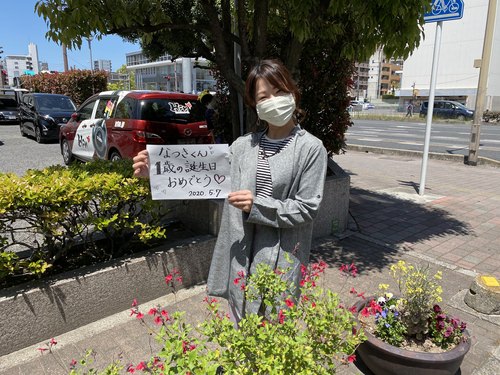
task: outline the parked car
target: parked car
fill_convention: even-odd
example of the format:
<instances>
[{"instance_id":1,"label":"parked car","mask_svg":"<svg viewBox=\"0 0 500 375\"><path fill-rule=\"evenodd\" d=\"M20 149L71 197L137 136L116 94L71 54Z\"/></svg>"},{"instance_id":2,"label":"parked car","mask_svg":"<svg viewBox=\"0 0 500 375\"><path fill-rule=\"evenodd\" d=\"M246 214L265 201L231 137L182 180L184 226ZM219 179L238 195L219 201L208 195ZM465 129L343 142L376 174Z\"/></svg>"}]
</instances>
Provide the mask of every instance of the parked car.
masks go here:
<instances>
[{"instance_id":1,"label":"parked car","mask_svg":"<svg viewBox=\"0 0 500 375\"><path fill-rule=\"evenodd\" d=\"M351 104L348 107L348 111L357 110L359 111L362 110L372 109L376 107L371 103L360 100L353 100L349 103Z\"/></svg>"},{"instance_id":2,"label":"parked car","mask_svg":"<svg viewBox=\"0 0 500 375\"><path fill-rule=\"evenodd\" d=\"M64 163L68 165L75 159L83 161L88 161L96 158L114 160L125 158L131 159L148 144L173 144L214 143L212 132L208 129L205 117L205 109L196 95L158 91L108 91L99 93L87 99L71 117L67 124L61 127L60 136L60 145Z\"/></svg>"},{"instance_id":3,"label":"parked car","mask_svg":"<svg viewBox=\"0 0 500 375\"><path fill-rule=\"evenodd\" d=\"M18 109L17 102L14 96L10 95L0 95L0 124L5 123L16 123L18 120Z\"/></svg>"},{"instance_id":4,"label":"parked car","mask_svg":"<svg viewBox=\"0 0 500 375\"><path fill-rule=\"evenodd\" d=\"M442 118L451 119L457 119L461 121L468 120L472 119L474 115L474 111L467 108L462 104L458 102L446 100L436 100L434 103L433 116ZM426 101L421 104L420 109L420 117L426 117L428 110L428 102Z\"/></svg>"},{"instance_id":5,"label":"parked car","mask_svg":"<svg viewBox=\"0 0 500 375\"><path fill-rule=\"evenodd\" d=\"M75 111L76 107L72 100L66 95L42 93L29 93L23 95L19 108L20 131L23 136L33 136L38 143L50 140L58 140L60 127L67 122Z\"/></svg>"}]
</instances>

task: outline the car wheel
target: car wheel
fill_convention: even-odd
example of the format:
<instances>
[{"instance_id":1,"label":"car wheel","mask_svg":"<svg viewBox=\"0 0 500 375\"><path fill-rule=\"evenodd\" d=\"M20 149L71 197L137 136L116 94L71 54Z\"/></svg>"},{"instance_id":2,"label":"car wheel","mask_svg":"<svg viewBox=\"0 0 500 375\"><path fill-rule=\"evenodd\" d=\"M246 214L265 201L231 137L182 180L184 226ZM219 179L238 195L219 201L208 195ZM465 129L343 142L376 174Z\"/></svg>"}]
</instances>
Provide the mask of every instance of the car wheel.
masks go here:
<instances>
[{"instance_id":1,"label":"car wheel","mask_svg":"<svg viewBox=\"0 0 500 375\"><path fill-rule=\"evenodd\" d=\"M24 133L24 128L22 123L20 123L20 132L22 137L26 137L27 136L25 132Z\"/></svg>"},{"instance_id":2,"label":"car wheel","mask_svg":"<svg viewBox=\"0 0 500 375\"><path fill-rule=\"evenodd\" d=\"M113 151L110 156L109 159L109 160L113 161L117 161L122 159L121 155L116 151Z\"/></svg>"},{"instance_id":3,"label":"car wheel","mask_svg":"<svg viewBox=\"0 0 500 375\"><path fill-rule=\"evenodd\" d=\"M457 116L457 119L460 121L464 121L465 120L465 116L461 115Z\"/></svg>"},{"instance_id":4,"label":"car wheel","mask_svg":"<svg viewBox=\"0 0 500 375\"><path fill-rule=\"evenodd\" d=\"M40 127L36 126L35 129L35 139L37 143L41 143L43 142Z\"/></svg>"},{"instance_id":5,"label":"car wheel","mask_svg":"<svg viewBox=\"0 0 500 375\"><path fill-rule=\"evenodd\" d=\"M61 151L65 165L70 165L74 160L68 141L65 139L63 139L61 145Z\"/></svg>"}]
</instances>

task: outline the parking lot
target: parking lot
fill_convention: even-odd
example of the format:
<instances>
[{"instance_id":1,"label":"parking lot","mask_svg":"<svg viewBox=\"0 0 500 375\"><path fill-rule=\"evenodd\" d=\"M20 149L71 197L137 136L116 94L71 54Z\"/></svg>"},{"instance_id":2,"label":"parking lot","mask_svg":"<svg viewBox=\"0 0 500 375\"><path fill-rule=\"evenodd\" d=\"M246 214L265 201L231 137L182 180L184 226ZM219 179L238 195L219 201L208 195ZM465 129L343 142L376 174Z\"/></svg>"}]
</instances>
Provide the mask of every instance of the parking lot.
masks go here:
<instances>
[{"instance_id":1,"label":"parking lot","mask_svg":"<svg viewBox=\"0 0 500 375\"><path fill-rule=\"evenodd\" d=\"M0 127L0 172L5 173L12 172L22 176L27 169L42 169L47 166L60 164L63 165L63 161L58 142L51 143L39 144L33 139L21 136L20 129L18 124L12 124L6 125L2 124Z\"/></svg>"}]
</instances>

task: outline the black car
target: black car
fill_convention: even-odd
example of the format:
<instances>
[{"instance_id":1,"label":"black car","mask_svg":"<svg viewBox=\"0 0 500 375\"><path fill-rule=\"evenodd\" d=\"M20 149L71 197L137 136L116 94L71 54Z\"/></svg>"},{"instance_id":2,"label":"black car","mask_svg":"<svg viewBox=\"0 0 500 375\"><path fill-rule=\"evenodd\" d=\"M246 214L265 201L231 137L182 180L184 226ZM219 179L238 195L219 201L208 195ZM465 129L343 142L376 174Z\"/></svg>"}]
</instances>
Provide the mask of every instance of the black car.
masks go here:
<instances>
[{"instance_id":1,"label":"black car","mask_svg":"<svg viewBox=\"0 0 500 375\"><path fill-rule=\"evenodd\" d=\"M72 114L76 111L76 107L72 100L67 96L58 94L36 93L24 94L19 109L20 129L22 136L33 136L38 143L48 140L59 140L59 134L60 126L68 122Z\"/></svg>"},{"instance_id":2,"label":"black car","mask_svg":"<svg viewBox=\"0 0 500 375\"><path fill-rule=\"evenodd\" d=\"M0 124L7 123L16 123L18 120L18 106L16 100L14 96L6 95L0 95Z\"/></svg>"}]
</instances>

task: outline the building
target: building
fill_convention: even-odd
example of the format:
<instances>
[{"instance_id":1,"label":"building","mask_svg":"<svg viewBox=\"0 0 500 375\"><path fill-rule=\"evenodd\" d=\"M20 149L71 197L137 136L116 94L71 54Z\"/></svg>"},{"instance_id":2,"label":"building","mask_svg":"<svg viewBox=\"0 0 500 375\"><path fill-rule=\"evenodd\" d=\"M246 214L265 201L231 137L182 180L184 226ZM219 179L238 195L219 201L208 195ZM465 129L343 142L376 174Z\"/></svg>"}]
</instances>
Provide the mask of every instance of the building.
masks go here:
<instances>
[{"instance_id":1,"label":"building","mask_svg":"<svg viewBox=\"0 0 500 375\"><path fill-rule=\"evenodd\" d=\"M462 103L474 110L479 76L479 69L475 68L475 60L481 59L482 55L488 5L488 0L464 0L464 10L462 19L443 22L435 94L435 99L445 99L454 100ZM405 60L400 95L400 105L404 106L413 96L417 103L428 99L430 87L430 82L436 27L436 23L427 23L424 27L425 38L417 49ZM486 109L500 111L500 7L497 5L495 26L486 97Z\"/></svg>"},{"instance_id":2,"label":"building","mask_svg":"<svg viewBox=\"0 0 500 375\"><path fill-rule=\"evenodd\" d=\"M9 86L18 86L19 82L19 77L26 74L30 75L34 75L40 72L40 64L38 56L38 52L36 44L30 43L28 46L28 55L6 55L4 62L4 68L3 68L6 72Z\"/></svg>"},{"instance_id":3,"label":"building","mask_svg":"<svg viewBox=\"0 0 500 375\"><path fill-rule=\"evenodd\" d=\"M134 71L136 88L141 89L158 90L191 93L198 93L206 89L211 91L215 91L216 82L208 66L208 60L201 58L178 58L173 61L171 55L166 54L154 61L149 60L141 51L126 54L126 66L128 71Z\"/></svg>"},{"instance_id":4,"label":"building","mask_svg":"<svg viewBox=\"0 0 500 375\"><path fill-rule=\"evenodd\" d=\"M34 74L33 64L31 56L19 55L7 55L5 58L5 70L7 71L8 83L9 86L18 86L18 80L20 76L27 74Z\"/></svg>"},{"instance_id":5,"label":"building","mask_svg":"<svg viewBox=\"0 0 500 375\"><path fill-rule=\"evenodd\" d=\"M94 60L94 65L93 69L96 70L103 70L109 72L109 73L112 72L112 64L111 60Z\"/></svg>"},{"instance_id":6,"label":"building","mask_svg":"<svg viewBox=\"0 0 500 375\"><path fill-rule=\"evenodd\" d=\"M379 48L370 58L368 62L369 68L369 74L367 86L367 97L369 100L381 98L382 95L390 94L394 94L400 86L401 76L403 68L403 62L401 59L387 58L383 52L382 48Z\"/></svg>"},{"instance_id":7,"label":"building","mask_svg":"<svg viewBox=\"0 0 500 375\"><path fill-rule=\"evenodd\" d=\"M353 82L353 86L351 90L350 89L351 96L357 100L361 100L367 97L368 82L369 74L369 66L368 61L364 62L355 62L355 72L352 78Z\"/></svg>"}]
</instances>

